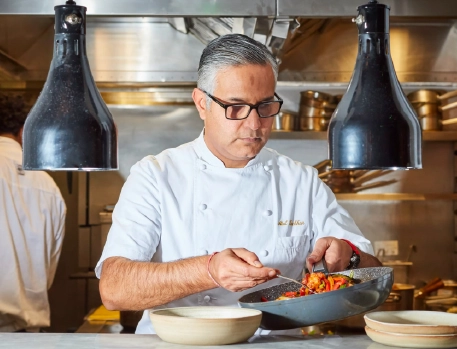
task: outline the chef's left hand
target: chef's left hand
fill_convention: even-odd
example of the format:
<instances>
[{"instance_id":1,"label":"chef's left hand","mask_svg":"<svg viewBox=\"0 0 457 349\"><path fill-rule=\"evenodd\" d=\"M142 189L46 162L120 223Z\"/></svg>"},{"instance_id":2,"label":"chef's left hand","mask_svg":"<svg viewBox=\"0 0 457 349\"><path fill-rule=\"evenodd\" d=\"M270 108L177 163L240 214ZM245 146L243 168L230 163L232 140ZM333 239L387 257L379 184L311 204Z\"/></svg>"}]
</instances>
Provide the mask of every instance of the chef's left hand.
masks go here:
<instances>
[{"instance_id":1,"label":"chef's left hand","mask_svg":"<svg viewBox=\"0 0 457 349\"><path fill-rule=\"evenodd\" d=\"M313 264L321 260L325 255L325 259L327 266L329 272L334 272L341 271L345 270L348 266L352 255L352 249L349 244L344 241L337 238L331 237L324 237L317 240L312 253L308 257L306 261L307 268L311 271Z\"/></svg>"}]
</instances>

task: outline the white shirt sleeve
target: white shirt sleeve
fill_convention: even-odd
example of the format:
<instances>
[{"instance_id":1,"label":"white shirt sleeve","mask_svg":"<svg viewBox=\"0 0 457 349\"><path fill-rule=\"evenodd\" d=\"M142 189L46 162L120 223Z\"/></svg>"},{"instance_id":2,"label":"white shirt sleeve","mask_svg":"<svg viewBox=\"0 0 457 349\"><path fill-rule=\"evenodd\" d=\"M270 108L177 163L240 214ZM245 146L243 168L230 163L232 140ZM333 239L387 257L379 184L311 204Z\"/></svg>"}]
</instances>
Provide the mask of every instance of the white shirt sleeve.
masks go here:
<instances>
[{"instance_id":1,"label":"white shirt sleeve","mask_svg":"<svg viewBox=\"0 0 457 349\"><path fill-rule=\"evenodd\" d=\"M60 195L55 197L55 206L53 211L54 215L53 219L54 239L52 245L50 256L50 263L48 271L47 284L48 290L52 285L60 256L65 233L66 206L63 199Z\"/></svg>"},{"instance_id":2,"label":"white shirt sleeve","mask_svg":"<svg viewBox=\"0 0 457 349\"><path fill-rule=\"evenodd\" d=\"M317 170L312 169L313 173L312 195L313 197L312 228L314 233L312 241L312 247L319 238L329 236L349 240L361 250L365 252L373 255L374 253L370 240L366 239L349 214L343 207L339 205L334 194L328 186L320 180L317 174Z\"/></svg>"},{"instance_id":3,"label":"white shirt sleeve","mask_svg":"<svg viewBox=\"0 0 457 349\"><path fill-rule=\"evenodd\" d=\"M118 201L113 212L112 223L102 255L95 269L97 277L100 277L102 265L104 260L110 257L118 256L137 261L150 261L155 252L160 240L161 230L161 211L160 192L154 172L160 170L160 166L154 156L148 156L132 166L130 174L123 187Z\"/></svg>"}]
</instances>

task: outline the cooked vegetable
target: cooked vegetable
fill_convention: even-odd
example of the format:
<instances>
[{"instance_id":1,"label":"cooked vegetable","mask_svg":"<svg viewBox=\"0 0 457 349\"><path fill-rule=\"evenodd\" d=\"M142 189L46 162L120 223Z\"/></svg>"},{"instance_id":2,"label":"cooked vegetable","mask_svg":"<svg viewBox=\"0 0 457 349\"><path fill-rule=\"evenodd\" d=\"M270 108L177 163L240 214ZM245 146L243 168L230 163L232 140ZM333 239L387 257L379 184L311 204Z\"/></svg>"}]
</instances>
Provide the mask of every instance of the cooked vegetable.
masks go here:
<instances>
[{"instance_id":1,"label":"cooked vegetable","mask_svg":"<svg viewBox=\"0 0 457 349\"><path fill-rule=\"evenodd\" d=\"M299 291L295 291L285 292L275 300L282 300L304 296L314 293L322 293L345 288L353 286L358 281L351 277L341 274L333 274L326 277L324 273L307 273L302 280L303 287L301 287Z\"/></svg>"}]
</instances>

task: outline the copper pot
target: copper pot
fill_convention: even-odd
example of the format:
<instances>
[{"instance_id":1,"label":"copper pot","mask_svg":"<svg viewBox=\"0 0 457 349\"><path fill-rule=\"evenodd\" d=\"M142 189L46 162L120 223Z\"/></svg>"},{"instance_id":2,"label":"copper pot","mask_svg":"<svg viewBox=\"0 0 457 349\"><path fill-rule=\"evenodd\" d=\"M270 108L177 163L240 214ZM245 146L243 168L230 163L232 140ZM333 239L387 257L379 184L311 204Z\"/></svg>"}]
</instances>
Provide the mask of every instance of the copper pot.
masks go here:
<instances>
[{"instance_id":1,"label":"copper pot","mask_svg":"<svg viewBox=\"0 0 457 349\"><path fill-rule=\"evenodd\" d=\"M333 170L328 174L327 178L326 183L334 193L345 193L352 192L353 188L351 181L350 171L346 170Z\"/></svg>"},{"instance_id":2,"label":"copper pot","mask_svg":"<svg viewBox=\"0 0 457 349\"><path fill-rule=\"evenodd\" d=\"M441 103L439 97L441 93L437 91L431 90L418 90L411 93L407 96L412 105L415 110L419 120L422 130L426 131L441 130L441 112L440 105Z\"/></svg>"},{"instance_id":3,"label":"copper pot","mask_svg":"<svg viewBox=\"0 0 457 349\"><path fill-rule=\"evenodd\" d=\"M443 125L448 125L457 123L457 118L453 118L442 120L442 111L450 110L456 108L457 108L457 102L450 103L446 102L451 98L457 97L457 91L448 92L443 94L441 91L427 90L419 90L408 94L408 98L410 101L418 116L422 130L440 130Z\"/></svg>"},{"instance_id":4,"label":"copper pot","mask_svg":"<svg viewBox=\"0 0 457 349\"><path fill-rule=\"evenodd\" d=\"M408 98L411 103L417 103L436 104L440 104L440 100L439 97L441 94L441 92L432 90L428 90L422 89L423 90L418 90L408 94L407 98Z\"/></svg>"},{"instance_id":5,"label":"copper pot","mask_svg":"<svg viewBox=\"0 0 457 349\"><path fill-rule=\"evenodd\" d=\"M317 91L308 90L300 92L300 106L303 105L310 107L319 108L324 108L329 107L327 108L333 109L336 107L333 103L335 98L329 94Z\"/></svg>"},{"instance_id":6,"label":"copper pot","mask_svg":"<svg viewBox=\"0 0 457 349\"><path fill-rule=\"evenodd\" d=\"M298 124L298 114L295 112L287 110L282 110L274 117L274 121L272 125L272 131L293 131L298 129L297 122Z\"/></svg>"},{"instance_id":7,"label":"copper pot","mask_svg":"<svg viewBox=\"0 0 457 349\"><path fill-rule=\"evenodd\" d=\"M301 131L326 131L328 127L330 119L330 117L300 117L299 120L299 128L297 128Z\"/></svg>"},{"instance_id":8,"label":"copper pot","mask_svg":"<svg viewBox=\"0 0 457 349\"><path fill-rule=\"evenodd\" d=\"M329 94L317 91L308 90L300 93L299 123L299 130L304 131L326 131L331 117L336 105L336 101L335 97Z\"/></svg>"}]
</instances>

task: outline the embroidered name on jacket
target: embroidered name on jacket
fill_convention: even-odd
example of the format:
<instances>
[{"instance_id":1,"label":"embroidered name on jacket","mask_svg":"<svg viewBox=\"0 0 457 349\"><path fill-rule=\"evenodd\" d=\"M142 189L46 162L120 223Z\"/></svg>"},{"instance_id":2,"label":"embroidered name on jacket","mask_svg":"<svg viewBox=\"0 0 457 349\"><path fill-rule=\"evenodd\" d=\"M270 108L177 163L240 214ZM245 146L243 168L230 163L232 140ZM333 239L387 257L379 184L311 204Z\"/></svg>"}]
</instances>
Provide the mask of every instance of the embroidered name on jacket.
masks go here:
<instances>
[{"instance_id":1,"label":"embroidered name on jacket","mask_svg":"<svg viewBox=\"0 0 457 349\"><path fill-rule=\"evenodd\" d=\"M288 226L300 225L304 225L304 221L298 220L280 220L278 223L279 226L285 226L290 225Z\"/></svg>"}]
</instances>

